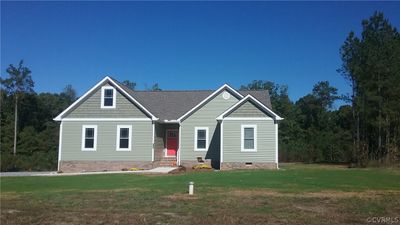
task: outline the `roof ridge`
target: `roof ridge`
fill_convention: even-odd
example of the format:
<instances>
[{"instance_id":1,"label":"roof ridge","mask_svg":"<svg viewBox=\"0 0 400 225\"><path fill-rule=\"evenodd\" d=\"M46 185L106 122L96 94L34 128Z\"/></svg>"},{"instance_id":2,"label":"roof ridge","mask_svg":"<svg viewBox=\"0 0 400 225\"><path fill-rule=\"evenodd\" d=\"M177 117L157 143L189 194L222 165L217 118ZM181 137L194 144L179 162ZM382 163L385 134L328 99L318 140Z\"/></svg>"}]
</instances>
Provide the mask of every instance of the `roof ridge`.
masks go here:
<instances>
[{"instance_id":1,"label":"roof ridge","mask_svg":"<svg viewBox=\"0 0 400 225\"><path fill-rule=\"evenodd\" d=\"M158 91L148 90L131 90L134 92L204 92L215 91L213 90L162 90Z\"/></svg>"}]
</instances>

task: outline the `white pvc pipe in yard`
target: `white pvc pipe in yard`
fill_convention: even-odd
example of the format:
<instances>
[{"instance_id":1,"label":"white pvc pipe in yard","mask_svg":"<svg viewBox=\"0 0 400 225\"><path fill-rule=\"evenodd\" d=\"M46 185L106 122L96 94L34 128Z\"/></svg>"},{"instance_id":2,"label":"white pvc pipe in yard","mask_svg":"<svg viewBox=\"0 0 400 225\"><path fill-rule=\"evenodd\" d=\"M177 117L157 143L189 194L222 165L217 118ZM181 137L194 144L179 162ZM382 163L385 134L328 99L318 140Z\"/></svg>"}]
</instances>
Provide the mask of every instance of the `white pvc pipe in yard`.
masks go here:
<instances>
[{"instance_id":1,"label":"white pvc pipe in yard","mask_svg":"<svg viewBox=\"0 0 400 225\"><path fill-rule=\"evenodd\" d=\"M189 195L193 195L194 193L194 182L189 182Z\"/></svg>"}]
</instances>

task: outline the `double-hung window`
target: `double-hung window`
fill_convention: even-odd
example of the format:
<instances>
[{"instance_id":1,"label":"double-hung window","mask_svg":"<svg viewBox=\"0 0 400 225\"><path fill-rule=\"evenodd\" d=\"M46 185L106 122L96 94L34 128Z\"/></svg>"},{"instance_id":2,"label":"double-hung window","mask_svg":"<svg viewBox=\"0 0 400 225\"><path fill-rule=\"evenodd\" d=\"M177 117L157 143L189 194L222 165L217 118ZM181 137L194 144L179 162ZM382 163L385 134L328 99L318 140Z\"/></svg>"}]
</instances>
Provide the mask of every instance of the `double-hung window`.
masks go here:
<instances>
[{"instance_id":1,"label":"double-hung window","mask_svg":"<svg viewBox=\"0 0 400 225\"><path fill-rule=\"evenodd\" d=\"M198 151L207 151L208 145L208 127L195 127L195 138L194 136L195 141L194 143L195 149L193 150Z\"/></svg>"},{"instance_id":2,"label":"double-hung window","mask_svg":"<svg viewBox=\"0 0 400 225\"><path fill-rule=\"evenodd\" d=\"M118 125L117 128L117 142L116 146L117 146L116 150L119 151L131 151L132 139L132 126L130 125Z\"/></svg>"},{"instance_id":3,"label":"double-hung window","mask_svg":"<svg viewBox=\"0 0 400 225\"><path fill-rule=\"evenodd\" d=\"M84 151L96 151L97 141L97 125L83 125L82 128L82 146L81 150Z\"/></svg>"},{"instance_id":4,"label":"double-hung window","mask_svg":"<svg viewBox=\"0 0 400 225\"><path fill-rule=\"evenodd\" d=\"M257 151L257 126L255 125L242 125L241 128L241 151Z\"/></svg>"},{"instance_id":5,"label":"double-hung window","mask_svg":"<svg viewBox=\"0 0 400 225\"><path fill-rule=\"evenodd\" d=\"M116 102L116 92L114 87L108 86L103 86L101 90L101 108L115 108Z\"/></svg>"}]
</instances>

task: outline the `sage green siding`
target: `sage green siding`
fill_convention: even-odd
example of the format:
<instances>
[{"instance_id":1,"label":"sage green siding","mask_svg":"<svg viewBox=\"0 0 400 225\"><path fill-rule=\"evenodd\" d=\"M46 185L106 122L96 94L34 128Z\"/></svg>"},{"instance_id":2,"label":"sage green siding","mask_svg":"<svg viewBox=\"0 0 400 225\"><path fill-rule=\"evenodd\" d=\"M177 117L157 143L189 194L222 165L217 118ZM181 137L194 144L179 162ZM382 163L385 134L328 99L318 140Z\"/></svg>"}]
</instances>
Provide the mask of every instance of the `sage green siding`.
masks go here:
<instances>
[{"instance_id":1,"label":"sage green siding","mask_svg":"<svg viewBox=\"0 0 400 225\"><path fill-rule=\"evenodd\" d=\"M66 115L65 118L147 118L146 114L144 113L136 106L122 94L116 89L116 108L101 108L101 85L94 93L89 96L81 103ZM108 83L102 86L110 86Z\"/></svg>"},{"instance_id":2,"label":"sage green siding","mask_svg":"<svg viewBox=\"0 0 400 225\"><path fill-rule=\"evenodd\" d=\"M223 129L223 162L275 162L275 125L273 119L269 120L224 120L222 125ZM257 125L257 152L241 152L241 125Z\"/></svg>"},{"instance_id":3,"label":"sage green siding","mask_svg":"<svg viewBox=\"0 0 400 225\"><path fill-rule=\"evenodd\" d=\"M126 161L152 161L152 121L122 121L114 122L108 121L96 122L92 121L88 122L81 121L77 122L64 121L62 127L62 141L61 160L108 160L119 161L117 160ZM96 151L81 151L82 143L82 125L97 125L97 147ZM117 141L117 125L132 125L132 140L131 151L116 151Z\"/></svg>"},{"instance_id":4,"label":"sage green siding","mask_svg":"<svg viewBox=\"0 0 400 225\"><path fill-rule=\"evenodd\" d=\"M223 98L223 91L220 94L216 96L206 104L194 113L181 123L181 133L180 156L180 160L196 160L196 157L208 158L212 158L219 157L220 141L220 133L219 129L216 129L218 124L216 118L226 110L233 105L238 102L238 99L232 95L227 100ZM208 151L194 151L195 148L194 143L195 140L194 135L195 127L208 127L209 131L208 138L209 136L209 147Z\"/></svg>"},{"instance_id":5,"label":"sage green siding","mask_svg":"<svg viewBox=\"0 0 400 225\"><path fill-rule=\"evenodd\" d=\"M248 101L246 102L238 108L229 114L227 117L267 117L267 115L251 102Z\"/></svg>"}]
</instances>

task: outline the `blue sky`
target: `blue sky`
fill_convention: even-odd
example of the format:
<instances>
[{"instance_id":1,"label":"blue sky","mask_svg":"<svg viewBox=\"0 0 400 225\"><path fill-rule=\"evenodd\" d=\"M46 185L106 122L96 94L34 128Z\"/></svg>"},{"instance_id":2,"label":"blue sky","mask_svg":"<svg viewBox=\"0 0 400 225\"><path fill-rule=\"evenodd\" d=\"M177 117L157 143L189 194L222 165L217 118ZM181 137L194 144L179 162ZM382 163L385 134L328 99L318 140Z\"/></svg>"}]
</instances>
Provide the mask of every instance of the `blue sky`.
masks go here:
<instances>
[{"instance_id":1,"label":"blue sky","mask_svg":"<svg viewBox=\"0 0 400 225\"><path fill-rule=\"evenodd\" d=\"M228 83L237 88L255 79L268 80L289 86L290 97L295 100L311 92L312 87L317 81L327 80L343 94L350 91L348 84L336 71L341 65L339 49L350 31L360 32L361 20L370 17L375 10L382 11L395 27L400 28L400 3L393 2L185 2L7 2L1 1L1 75L5 76L5 70L10 63L17 64L20 59L25 59L25 65L31 68L36 92L59 92L68 84L72 84L80 96L107 74L121 81L127 79L135 81L140 90L157 82L164 89L215 89L224 83Z\"/></svg>"}]
</instances>

